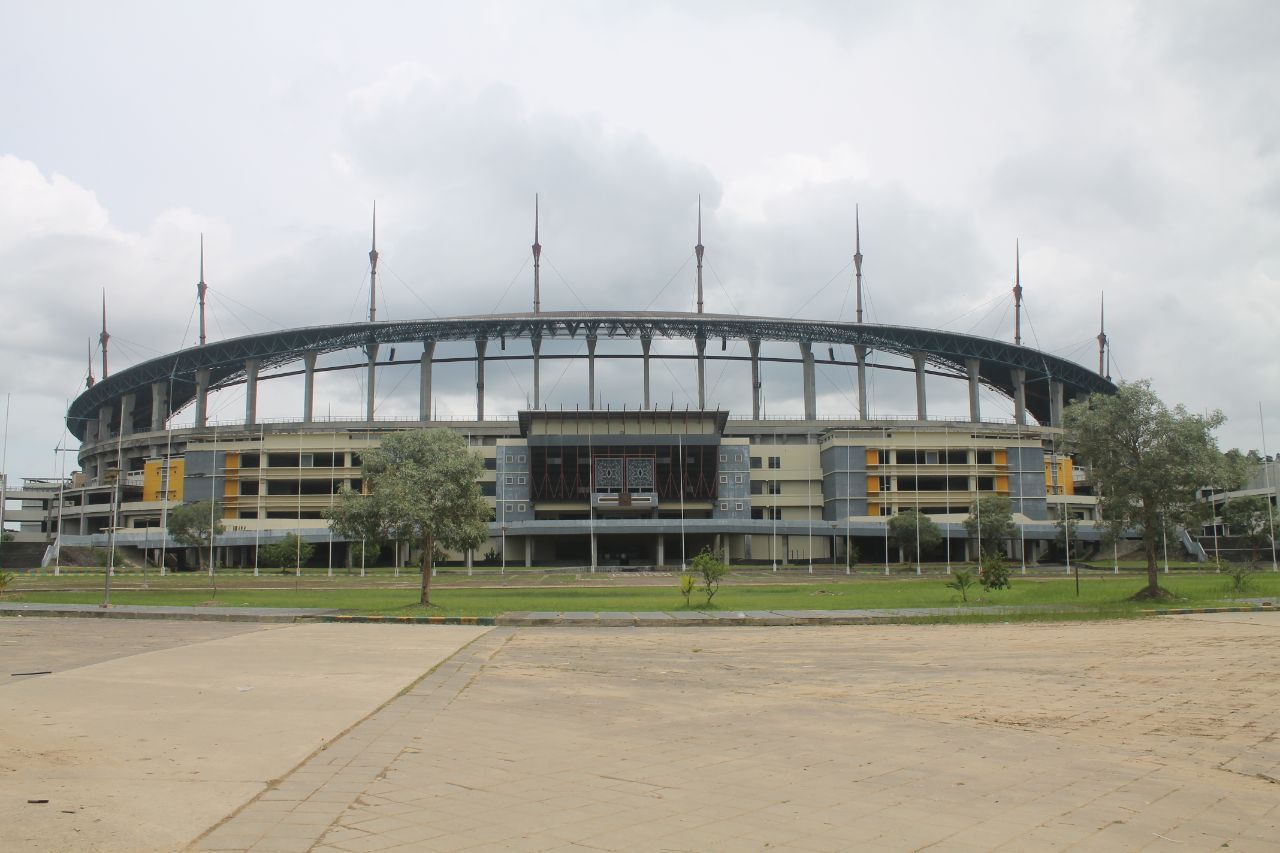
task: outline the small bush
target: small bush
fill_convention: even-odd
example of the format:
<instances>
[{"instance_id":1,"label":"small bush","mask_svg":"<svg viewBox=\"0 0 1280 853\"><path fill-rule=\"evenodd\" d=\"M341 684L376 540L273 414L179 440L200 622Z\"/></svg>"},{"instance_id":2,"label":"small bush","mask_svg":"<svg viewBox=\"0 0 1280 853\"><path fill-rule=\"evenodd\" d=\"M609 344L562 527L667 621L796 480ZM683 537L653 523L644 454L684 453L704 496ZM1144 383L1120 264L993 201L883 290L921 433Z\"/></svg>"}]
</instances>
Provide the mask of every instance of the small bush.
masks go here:
<instances>
[{"instance_id":1,"label":"small bush","mask_svg":"<svg viewBox=\"0 0 1280 853\"><path fill-rule=\"evenodd\" d=\"M1230 583L1230 590L1234 593L1243 593L1251 590L1254 586L1253 576L1255 572L1254 566L1246 563L1237 563L1226 566L1226 573Z\"/></svg>"},{"instance_id":2,"label":"small bush","mask_svg":"<svg viewBox=\"0 0 1280 853\"><path fill-rule=\"evenodd\" d=\"M706 604L709 605L717 591L721 580L729 572L729 568L709 547L703 549L693 560L691 564L692 571L701 577L703 582L703 591L706 596Z\"/></svg>"},{"instance_id":3,"label":"small bush","mask_svg":"<svg viewBox=\"0 0 1280 853\"><path fill-rule=\"evenodd\" d=\"M0 594L3 594L8 586L12 581L14 577L12 573L0 571Z\"/></svg>"},{"instance_id":4,"label":"small bush","mask_svg":"<svg viewBox=\"0 0 1280 853\"><path fill-rule=\"evenodd\" d=\"M1002 557L998 554L991 554L983 557L980 572L980 582L985 591L1011 588L1009 570Z\"/></svg>"},{"instance_id":5,"label":"small bush","mask_svg":"<svg viewBox=\"0 0 1280 853\"><path fill-rule=\"evenodd\" d=\"M975 581L971 573L965 570L957 570L952 576L951 580L944 585L947 587L956 590L961 594L963 602L967 602L967 590L973 586Z\"/></svg>"},{"instance_id":6,"label":"small bush","mask_svg":"<svg viewBox=\"0 0 1280 853\"><path fill-rule=\"evenodd\" d=\"M687 573L682 573L679 577L679 589L684 598L686 607L690 607L690 598L696 586L696 578L693 574Z\"/></svg>"},{"instance_id":7,"label":"small bush","mask_svg":"<svg viewBox=\"0 0 1280 853\"><path fill-rule=\"evenodd\" d=\"M263 546L259 550L259 564L282 569L282 573L288 574L295 565L305 565L310 559L314 551L314 545L305 541L300 541L296 534L290 532L281 541Z\"/></svg>"}]
</instances>

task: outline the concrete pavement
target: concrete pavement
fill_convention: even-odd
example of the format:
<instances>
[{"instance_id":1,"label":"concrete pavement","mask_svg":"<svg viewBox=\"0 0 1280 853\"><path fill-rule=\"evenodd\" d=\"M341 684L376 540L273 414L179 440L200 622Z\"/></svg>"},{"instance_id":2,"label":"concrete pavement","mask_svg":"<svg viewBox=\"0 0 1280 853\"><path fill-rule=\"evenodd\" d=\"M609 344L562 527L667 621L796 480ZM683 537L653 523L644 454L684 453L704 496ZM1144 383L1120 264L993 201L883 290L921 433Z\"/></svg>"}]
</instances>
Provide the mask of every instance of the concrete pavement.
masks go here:
<instances>
[{"instance_id":1,"label":"concrete pavement","mask_svg":"<svg viewBox=\"0 0 1280 853\"><path fill-rule=\"evenodd\" d=\"M154 631L154 623L28 618L0 620L0 639L24 668L53 669L51 676L5 677L0 689L0 847L6 850L170 851L180 849L353 725L484 630L464 627L412 632L394 626L169 624L168 635L148 644L121 640L123 632Z\"/></svg>"},{"instance_id":2,"label":"concrete pavement","mask_svg":"<svg viewBox=\"0 0 1280 853\"><path fill-rule=\"evenodd\" d=\"M0 687L0 818L6 850L160 850L242 851L495 850L1178 850L1275 850L1280 830L1280 666L1273 651L1280 636L1280 613L1211 614L1107 623L673 629L583 628L578 630L354 625L264 626L181 624L168 634L136 640L131 655ZM0 620L0 639L25 648L44 631L105 630L100 620ZM183 630L239 632L175 645ZM19 621L32 634L14 639L4 628ZM46 642L63 645L76 637L49 633Z\"/></svg>"}]
</instances>

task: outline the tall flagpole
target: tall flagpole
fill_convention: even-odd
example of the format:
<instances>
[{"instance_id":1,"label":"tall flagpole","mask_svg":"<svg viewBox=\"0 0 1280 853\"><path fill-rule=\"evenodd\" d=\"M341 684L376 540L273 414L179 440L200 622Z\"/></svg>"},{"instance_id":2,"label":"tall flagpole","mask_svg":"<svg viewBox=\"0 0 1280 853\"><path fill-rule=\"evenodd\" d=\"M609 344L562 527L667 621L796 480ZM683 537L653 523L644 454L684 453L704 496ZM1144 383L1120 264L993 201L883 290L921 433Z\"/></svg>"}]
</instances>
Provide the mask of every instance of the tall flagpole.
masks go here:
<instances>
[{"instance_id":1,"label":"tall flagpole","mask_svg":"<svg viewBox=\"0 0 1280 853\"><path fill-rule=\"evenodd\" d=\"M1275 528L1269 472L1272 463L1266 461L1267 454L1265 424L1261 401L1259 401L1259 414L1264 462L1264 484L1266 488L1266 497L1268 512L1268 519L1270 534L1273 565L1273 571L1280 570L1280 566L1277 562L1277 552Z\"/></svg>"}]
</instances>

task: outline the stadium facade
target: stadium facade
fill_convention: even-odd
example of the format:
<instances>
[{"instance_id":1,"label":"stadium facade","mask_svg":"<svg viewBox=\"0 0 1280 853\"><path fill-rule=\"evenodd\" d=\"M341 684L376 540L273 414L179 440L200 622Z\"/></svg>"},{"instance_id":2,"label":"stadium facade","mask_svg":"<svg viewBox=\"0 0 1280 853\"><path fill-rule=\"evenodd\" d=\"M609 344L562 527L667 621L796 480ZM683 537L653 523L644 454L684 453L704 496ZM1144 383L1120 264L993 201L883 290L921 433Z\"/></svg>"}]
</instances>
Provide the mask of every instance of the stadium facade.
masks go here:
<instances>
[{"instance_id":1,"label":"stadium facade","mask_svg":"<svg viewBox=\"0 0 1280 853\"><path fill-rule=\"evenodd\" d=\"M897 560L886 526L895 513L915 509L934 518L945 536L936 556L960 561L970 548L962 523L978 496L999 494L1011 499L1019 532L1009 549L1033 561L1056 536L1059 517L1082 519L1081 538L1097 539L1095 499L1060 446L1063 406L1090 393L1115 390L1103 371L1104 334L1099 336L1099 371L1022 344L1018 318L1013 342L936 330L862 322L861 262L857 252L856 320L837 322L703 313L701 234L697 246L697 312L541 311L539 276L540 247L535 231L533 312L387 322L377 320L377 244L370 253L370 314L364 322L290 329L211 342L204 337L204 272L197 287L201 306L200 344L106 375L104 327L104 376L70 404L66 425L79 442L79 472L67 480L30 481L21 493L24 538L83 545L117 544L153 552L181 549L163 534L168 511L182 503L215 498L226 530L215 546L220 565L256 566L256 548L294 531L317 544L317 564L343 565L354 549L330 533L325 513L341 488L361 489L361 456L390 431L441 426L461 434L485 462L480 487L493 506L489 545L453 560L498 559L514 565L671 566L711 545L735 562L833 564ZM557 340L585 343L587 404L571 410L547 408L541 391L544 362L572 357L543 350ZM475 369L475 417L442 421L432 413L434 367L464 361ZM367 400L362 418L317 417L316 374L341 369L361 370ZM868 404L868 373L877 370L908 371L914 380L915 414L907 418L878 416ZM750 411L726 411L707 405L707 363L728 360L750 366ZM377 418L379 379L389 367L417 370L419 411L414 420ZM532 396L522 411L485 412L485 371L500 361L530 377ZM770 418L763 407L762 363L790 365L801 393L803 413ZM650 368L660 358L691 377L698 403L682 409L654 405ZM838 368L859 411L838 419L818 411L815 371L821 364ZM265 422L258 416L259 393L283 377L301 377L303 393L294 419ZM633 399L619 407L598 405L596 365L619 360L634 374ZM929 395L941 383L957 383L967 390L967 416L931 417ZM210 393L239 386L244 393L244 416L229 423L208 418ZM985 418L981 406L984 387L1012 401L1013 419ZM685 341L687 352L655 351L653 341ZM460 343L466 354L439 357L436 345ZM173 427L176 413L192 408L192 425ZM1015 312L1021 308L1021 286L1014 283Z\"/></svg>"}]
</instances>

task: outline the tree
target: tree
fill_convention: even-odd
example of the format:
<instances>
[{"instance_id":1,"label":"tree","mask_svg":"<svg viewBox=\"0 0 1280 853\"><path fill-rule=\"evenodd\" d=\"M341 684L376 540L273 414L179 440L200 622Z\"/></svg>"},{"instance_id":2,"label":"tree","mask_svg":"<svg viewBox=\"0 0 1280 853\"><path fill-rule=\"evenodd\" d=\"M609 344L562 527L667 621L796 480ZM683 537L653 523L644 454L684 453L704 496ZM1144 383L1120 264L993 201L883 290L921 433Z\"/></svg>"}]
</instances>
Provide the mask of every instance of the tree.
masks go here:
<instances>
[{"instance_id":1,"label":"tree","mask_svg":"<svg viewBox=\"0 0 1280 853\"><path fill-rule=\"evenodd\" d=\"M353 541L380 542L404 540L419 548L422 555L421 605L429 605L429 587L436 549L463 550L477 547L487 539L490 511L477 482L484 468L478 455L469 450L463 438L450 430L434 429L394 433L384 438L380 448L363 454L362 474L368 493L363 495L348 489L339 494L330 515L334 533Z\"/></svg>"},{"instance_id":2,"label":"tree","mask_svg":"<svg viewBox=\"0 0 1280 853\"><path fill-rule=\"evenodd\" d=\"M914 510L907 510L892 517L888 522L890 537L897 545L905 550L910 561L919 561L920 552L930 550L938 545L942 538L941 531L933 520L927 516ZM917 552L917 541L920 546Z\"/></svg>"},{"instance_id":3,"label":"tree","mask_svg":"<svg viewBox=\"0 0 1280 853\"><path fill-rule=\"evenodd\" d=\"M309 561L314 552L314 545L301 539L295 533L290 532L278 542L261 547L259 551L259 562L269 567L279 568L283 569L292 566L301 566Z\"/></svg>"},{"instance_id":4,"label":"tree","mask_svg":"<svg viewBox=\"0 0 1280 853\"><path fill-rule=\"evenodd\" d=\"M1148 585L1136 598L1165 598L1170 595L1158 585L1157 549L1165 523L1183 523L1197 511L1196 493L1200 487L1229 479L1224 455L1218 449L1212 432L1226 420L1220 411L1201 416L1189 413L1181 404L1170 411L1159 399L1146 381L1119 384L1115 395L1093 394L1085 401L1073 402L1067 409L1065 419L1068 443L1090 468L1103 516L1116 531L1134 527L1141 529L1147 561Z\"/></svg>"},{"instance_id":5,"label":"tree","mask_svg":"<svg viewBox=\"0 0 1280 853\"><path fill-rule=\"evenodd\" d=\"M1012 504L1009 498L1001 495L986 495L977 499L964 523L966 531L970 537L978 540L983 553L1002 553L1004 541L1013 538L1015 528L1012 518Z\"/></svg>"},{"instance_id":6,"label":"tree","mask_svg":"<svg viewBox=\"0 0 1280 853\"><path fill-rule=\"evenodd\" d=\"M171 510L168 515L168 533L180 543L196 550L198 568L204 570L204 558L212 537L223 534L226 530L220 519L222 515L222 505L207 501L184 504Z\"/></svg>"},{"instance_id":7,"label":"tree","mask_svg":"<svg viewBox=\"0 0 1280 853\"><path fill-rule=\"evenodd\" d=\"M1250 560L1257 563L1260 551L1270 546L1268 499L1260 496L1247 496L1233 499L1227 502L1222 511L1222 517L1232 536L1239 537L1250 553Z\"/></svg>"},{"instance_id":8,"label":"tree","mask_svg":"<svg viewBox=\"0 0 1280 853\"><path fill-rule=\"evenodd\" d=\"M1069 554L1078 554L1081 549L1078 537L1078 521L1068 513L1058 519L1055 525L1056 529L1055 537L1058 548Z\"/></svg>"},{"instance_id":9,"label":"tree","mask_svg":"<svg viewBox=\"0 0 1280 853\"><path fill-rule=\"evenodd\" d=\"M691 562L690 567L691 571L703 579L703 591L706 595L706 604L710 605L712 599L718 590L719 585L724 576L728 574L729 568L709 547L705 547Z\"/></svg>"}]
</instances>

